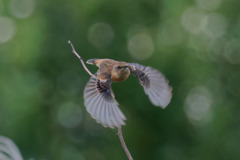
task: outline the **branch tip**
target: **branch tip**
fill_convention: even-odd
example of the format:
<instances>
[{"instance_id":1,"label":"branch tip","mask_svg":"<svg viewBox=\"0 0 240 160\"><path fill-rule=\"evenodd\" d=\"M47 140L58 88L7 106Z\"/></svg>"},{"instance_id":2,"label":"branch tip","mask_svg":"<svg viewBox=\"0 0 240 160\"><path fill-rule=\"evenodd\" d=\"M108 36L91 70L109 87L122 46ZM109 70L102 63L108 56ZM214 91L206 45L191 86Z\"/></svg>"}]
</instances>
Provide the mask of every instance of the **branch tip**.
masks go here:
<instances>
[{"instance_id":1,"label":"branch tip","mask_svg":"<svg viewBox=\"0 0 240 160\"><path fill-rule=\"evenodd\" d=\"M82 58L81 57L76 51L73 45L69 39L68 42L71 46L72 50L72 51L80 60L83 66L87 73L91 76L93 75L86 66Z\"/></svg>"}]
</instances>

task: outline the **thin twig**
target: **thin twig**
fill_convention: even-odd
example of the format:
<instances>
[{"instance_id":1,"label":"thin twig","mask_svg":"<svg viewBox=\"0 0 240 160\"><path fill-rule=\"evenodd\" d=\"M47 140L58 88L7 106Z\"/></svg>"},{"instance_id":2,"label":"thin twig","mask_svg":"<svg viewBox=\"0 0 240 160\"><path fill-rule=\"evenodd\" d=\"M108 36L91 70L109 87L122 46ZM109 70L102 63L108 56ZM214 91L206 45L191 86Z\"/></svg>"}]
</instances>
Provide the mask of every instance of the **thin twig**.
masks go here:
<instances>
[{"instance_id":1,"label":"thin twig","mask_svg":"<svg viewBox=\"0 0 240 160\"><path fill-rule=\"evenodd\" d=\"M129 160L133 160L133 159L126 145L123 137L122 132L121 126L119 126L118 129L118 135L120 139L122 146Z\"/></svg>"},{"instance_id":2,"label":"thin twig","mask_svg":"<svg viewBox=\"0 0 240 160\"><path fill-rule=\"evenodd\" d=\"M126 145L123 137L122 132L121 126L119 126L118 129L118 135L121 142L121 144L129 160L133 160L133 159ZM82 58L81 57L76 51L73 45L70 40L68 42L71 46L72 47L72 51L80 60L83 66L86 71L90 76L94 76L93 75L86 66Z\"/></svg>"},{"instance_id":3,"label":"thin twig","mask_svg":"<svg viewBox=\"0 0 240 160\"><path fill-rule=\"evenodd\" d=\"M91 77L93 75L86 66L82 58L81 57L76 51L73 45L70 40L68 42L71 46L72 47L72 51L80 60L84 68L88 73Z\"/></svg>"}]
</instances>

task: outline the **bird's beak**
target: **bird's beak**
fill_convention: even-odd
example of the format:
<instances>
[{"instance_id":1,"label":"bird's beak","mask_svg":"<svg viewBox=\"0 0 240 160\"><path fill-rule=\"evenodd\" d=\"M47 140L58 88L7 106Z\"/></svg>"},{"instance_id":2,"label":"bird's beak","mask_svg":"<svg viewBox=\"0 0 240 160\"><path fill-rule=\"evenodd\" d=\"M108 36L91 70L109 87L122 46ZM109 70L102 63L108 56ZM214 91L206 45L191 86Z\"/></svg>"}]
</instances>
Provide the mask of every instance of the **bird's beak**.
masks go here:
<instances>
[{"instance_id":1,"label":"bird's beak","mask_svg":"<svg viewBox=\"0 0 240 160\"><path fill-rule=\"evenodd\" d=\"M125 65L124 68L127 68L128 66L129 65Z\"/></svg>"}]
</instances>

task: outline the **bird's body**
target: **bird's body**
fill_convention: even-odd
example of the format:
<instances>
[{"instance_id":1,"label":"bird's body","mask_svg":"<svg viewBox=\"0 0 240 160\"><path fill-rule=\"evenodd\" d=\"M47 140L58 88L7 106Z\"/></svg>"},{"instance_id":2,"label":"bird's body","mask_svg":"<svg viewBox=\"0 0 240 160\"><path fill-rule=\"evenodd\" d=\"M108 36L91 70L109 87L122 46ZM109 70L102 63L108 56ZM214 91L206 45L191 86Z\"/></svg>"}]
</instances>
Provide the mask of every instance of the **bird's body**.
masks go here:
<instances>
[{"instance_id":1,"label":"bird's body","mask_svg":"<svg viewBox=\"0 0 240 160\"><path fill-rule=\"evenodd\" d=\"M86 105L87 110L91 115L94 118L105 127L109 127L111 128L118 127L125 124L124 121L126 119L124 115L121 111L118 106L118 102L115 100L115 96L111 88L112 82L118 82L125 81L129 76L131 74L135 75L138 79L139 82L144 88L145 93L149 96L151 102L155 105L164 108L169 104L172 96L171 92L172 88L168 84L168 82L162 74L158 70L135 63L131 63L121 62L110 59L91 59L86 62L89 64L95 65L99 68L97 72L91 77L85 88L84 93L85 107Z\"/></svg>"},{"instance_id":2,"label":"bird's body","mask_svg":"<svg viewBox=\"0 0 240 160\"><path fill-rule=\"evenodd\" d=\"M94 64L99 67L97 74L98 74L97 77L98 79L103 80L109 79L110 76L113 82L118 82L126 80L130 74L130 71L128 67L128 63L124 62L120 62L110 59L91 59L86 62L89 64Z\"/></svg>"}]
</instances>

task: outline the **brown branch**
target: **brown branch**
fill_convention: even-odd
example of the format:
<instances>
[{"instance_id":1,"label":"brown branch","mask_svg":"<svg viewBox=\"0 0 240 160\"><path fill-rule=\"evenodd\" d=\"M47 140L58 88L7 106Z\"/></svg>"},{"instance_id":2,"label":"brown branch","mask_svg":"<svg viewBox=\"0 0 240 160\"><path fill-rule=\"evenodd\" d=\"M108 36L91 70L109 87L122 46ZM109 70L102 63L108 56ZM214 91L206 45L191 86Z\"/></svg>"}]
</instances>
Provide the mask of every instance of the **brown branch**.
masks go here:
<instances>
[{"instance_id":1,"label":"brown branch","mask_svg":"<svg viewBox=\"0 0 240 160\"><path fill-rule=\"evenodd\" d=\"M86 73L87 71L90 76L92 76L93 75L86 66L82 58L81 57L76 51L73 45L70 40L68 42L71 46L72 47L72 51L80 60L83 66L86 71Z\"/></svg>"},{"instance_id":2,"label":"brown branch","mask_svg":"<svg viewBox=\"0 0 240 160\"><path fill-rule=\"evenodd\" d=\"M123 148L126 153L127 156L129 160L133 160L133 159L126 145L123 137L122 132L121 126L119 126L118 129L118 135L121 142L121 144ZM82 58L81 57L76 51L73 45L70 40L68 42L71 46L72 47L72 51L80 60L83 66L86 71L90 76L94 76L93 75L86 66Z\"/></svg>"},{"instance_id":3,"label":"brown branch","mask_svg":"<svg viewBox=\"0 0 240 160\"><path fill-rule=\"evenodd\" d=\"M129 160L133 160L133 159L126 145L123 137L122 132L121 126L119 126L118 129L118 135L120 139L122 146Z\"/></svg>"}]
</instances>

